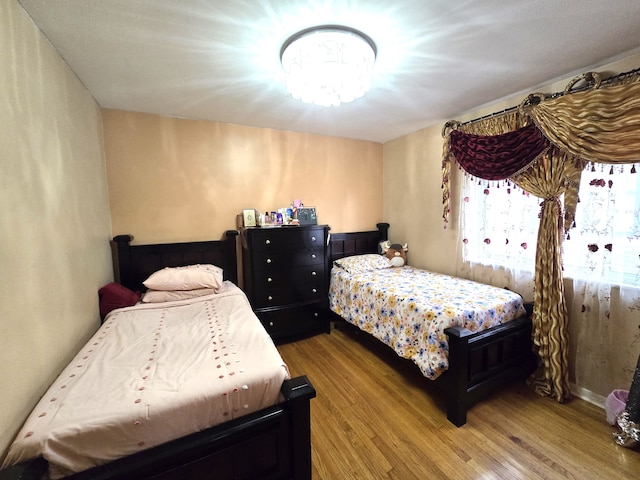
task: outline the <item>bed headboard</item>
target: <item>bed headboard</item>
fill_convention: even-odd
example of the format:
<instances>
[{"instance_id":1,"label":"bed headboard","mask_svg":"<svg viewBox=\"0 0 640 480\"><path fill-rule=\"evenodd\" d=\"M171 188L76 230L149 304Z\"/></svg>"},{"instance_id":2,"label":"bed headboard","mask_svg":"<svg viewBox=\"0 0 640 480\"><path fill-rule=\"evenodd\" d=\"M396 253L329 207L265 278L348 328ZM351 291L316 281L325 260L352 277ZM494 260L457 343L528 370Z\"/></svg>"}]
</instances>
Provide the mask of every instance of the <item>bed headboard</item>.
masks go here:
<instances>
[{"instance_id":1,"label":"bed headboard","mask_svg":"<svg viewBox=\"0 0 640 480\"><path fill-rule=\"evenodd\" d=\"M335 260L348 256L371 253L379 253L379 242L388 240L388 230L390 225L387 223L380 223L376 224L378 230L344 233L332 233L330 236L329 261L329 268Z\"/></svg>"},{"instance_id":2,"label":"bed headboard","mask_svg":"<svg viewBox=\"0 0 640 480\"><path fill-rule=\"evenodd\" d=\"M141 283L152 273L165 267L176 267L197 264L214 264L224 269L224 280L229 280L236 284L238 283L236 239L238 232L234 230L227 230L222 240L165 244L135 245L130 244L134 237L130 235L121 235L114 237L110 243L112 254L115 281L134 291L143 291L147 289Z\"/></svg>"}]
</instances>

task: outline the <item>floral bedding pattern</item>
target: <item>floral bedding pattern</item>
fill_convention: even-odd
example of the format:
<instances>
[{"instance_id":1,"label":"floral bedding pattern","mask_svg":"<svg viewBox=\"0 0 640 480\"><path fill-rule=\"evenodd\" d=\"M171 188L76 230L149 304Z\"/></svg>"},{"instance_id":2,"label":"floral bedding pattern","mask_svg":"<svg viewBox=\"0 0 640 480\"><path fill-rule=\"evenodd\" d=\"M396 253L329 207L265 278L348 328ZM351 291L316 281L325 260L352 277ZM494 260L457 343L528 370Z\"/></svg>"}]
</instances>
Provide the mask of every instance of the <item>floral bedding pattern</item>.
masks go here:
<instances>
[{"instance_id":1,"label":"floral bedding pattern","mask_svg":"<svg viewBox=\"0 0 640 480\"><path fill-rule=\"evenodd\" d=\"M507 322L526 314L521 296L505 289L415 268L410 266L398 268L387 268L353 274L337 267L332 268L329 295L330 308L344 319L370 334L395 350L399 356L412 360L420 369L426 378L435 379L448 368L448 340L444 330L452 326L462 326L474 332Z\"/></svg>"}]
</instances>

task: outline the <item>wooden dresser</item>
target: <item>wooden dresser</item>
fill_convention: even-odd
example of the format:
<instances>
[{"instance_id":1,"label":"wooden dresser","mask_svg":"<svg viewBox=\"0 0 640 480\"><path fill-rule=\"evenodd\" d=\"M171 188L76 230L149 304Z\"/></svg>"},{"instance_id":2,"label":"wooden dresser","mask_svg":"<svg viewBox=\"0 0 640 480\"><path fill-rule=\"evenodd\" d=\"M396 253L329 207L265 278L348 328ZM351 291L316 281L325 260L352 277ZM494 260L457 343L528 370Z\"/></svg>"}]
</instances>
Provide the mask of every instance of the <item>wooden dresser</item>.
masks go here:
<instances>
[{"instance_id":1,"label":"wooden dresser","mask_svg":"<svg viewBox=\"0 0 640 480\"><path fill-rule=\"evenodd\" d=\"M328 298L327 248L329 227L324 225L285 227L276 228L246 228L241 230L244 289L256 314L275 341L329 331Z\"/></svg>"}]
</instances>

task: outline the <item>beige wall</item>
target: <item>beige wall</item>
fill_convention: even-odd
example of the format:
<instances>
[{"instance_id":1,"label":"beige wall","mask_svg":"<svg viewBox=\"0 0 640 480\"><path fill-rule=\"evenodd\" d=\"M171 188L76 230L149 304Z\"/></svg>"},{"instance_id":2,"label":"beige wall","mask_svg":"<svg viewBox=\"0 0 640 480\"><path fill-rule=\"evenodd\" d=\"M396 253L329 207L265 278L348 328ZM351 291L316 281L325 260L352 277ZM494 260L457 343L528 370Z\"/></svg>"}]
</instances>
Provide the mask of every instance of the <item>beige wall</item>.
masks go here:
<instances>
[{"instance_id":1,"label":"beige wall","mask_svg":"<svg viewBox=\"0 0 640 480\"><path fill-rule=\"evenodd\" d=\"M1 0L0 8L0 176L0 458L28 414L50 383L97 327L99 323L97 289L112 278L108 241L110 230L105 167L102 151L100 110L91 96L46 40L15 0Z\"/></svg>"},{"instance_id":2,"label":"beige wall","mask_svg":"<svg viewBox=\"0 0 640 480\"><path fill-rule=\"evenodd\" d=\"M442 218L442 185L441 163L442 139L439 126L434 126L388 142L384 146L383 164L384 180L384 219L390 223L389 235L391 242L408 244L408 264L448 274L455 274L455 265L457 238L456 216L454 211L449 226L445 230Z\"/></svg>"},{"instance_id":3,"label":"beige wall","mask_svg":"<svg viewBox=\"0 0 640 480\"><path fill-rule=\"evenodd\" d=\"M216 239L227 229L236 228L236 217L245 207L266 211L288 206L293 199L301 198L306 206L316 206L319 223L329 224L334 232L371 229L382 219L382 145L378 143L211 122L190 120L114 110L103 110L103 121L113 234L134 234L136 243L147 243Z\"/></svg>"}]
</instances>

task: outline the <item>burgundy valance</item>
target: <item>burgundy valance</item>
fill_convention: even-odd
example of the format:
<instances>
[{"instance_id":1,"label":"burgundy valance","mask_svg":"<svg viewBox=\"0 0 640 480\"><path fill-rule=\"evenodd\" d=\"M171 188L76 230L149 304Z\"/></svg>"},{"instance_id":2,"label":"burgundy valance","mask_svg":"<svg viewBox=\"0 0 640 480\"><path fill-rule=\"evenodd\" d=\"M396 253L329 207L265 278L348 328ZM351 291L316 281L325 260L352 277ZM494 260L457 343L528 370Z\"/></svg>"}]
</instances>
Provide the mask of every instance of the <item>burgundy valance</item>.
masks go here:
<instances>
[{"instance_id":1,"label":"burgundy valance","mask_svg":"<svg viewBox=\"0 0 640 480\"><path fill-rule=\"evenodd\" d=\"M549 147L549 142L533 124L501 135L486 136L469 134L456 130L451 131L449 147L451 152L462 169L474 177L489 180L502 180L512 176L524 169Z\"/></svg>"}]
</instances>

